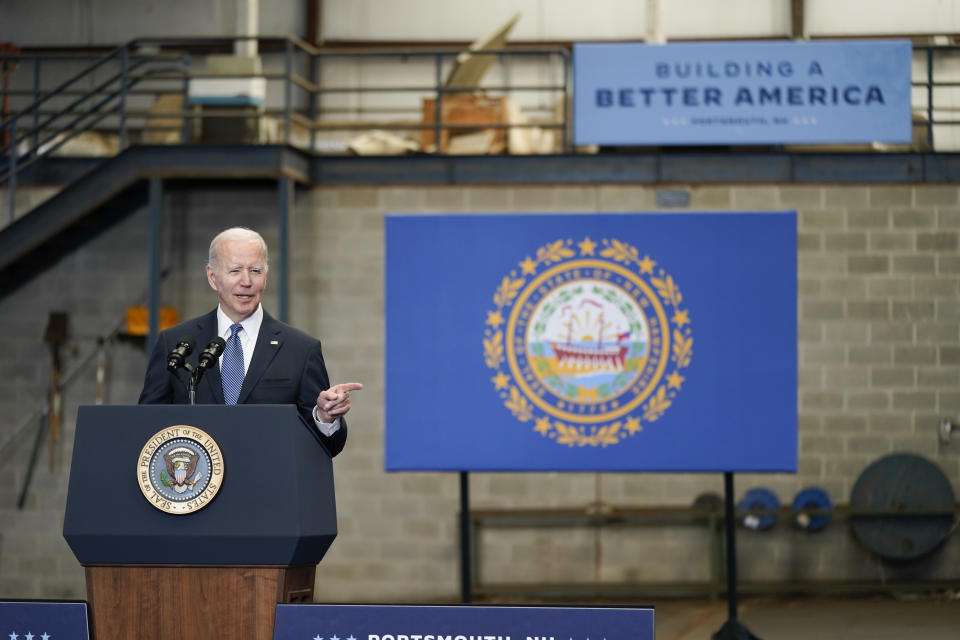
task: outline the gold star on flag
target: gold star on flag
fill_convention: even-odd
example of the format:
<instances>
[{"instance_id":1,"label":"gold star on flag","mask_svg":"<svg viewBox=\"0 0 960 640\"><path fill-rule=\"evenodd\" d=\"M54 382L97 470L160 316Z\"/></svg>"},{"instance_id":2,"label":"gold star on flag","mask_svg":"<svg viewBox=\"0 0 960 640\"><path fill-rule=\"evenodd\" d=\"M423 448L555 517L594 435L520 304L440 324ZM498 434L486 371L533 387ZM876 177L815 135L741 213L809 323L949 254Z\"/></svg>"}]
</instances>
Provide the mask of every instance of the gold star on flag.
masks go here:
<instances>
[{"instance_id":1,"label":"gold star on flag","mask_svg":"<svg viewBox=\"0 0 960 640\"><path fill-rule=\"evenodd\" d=\"M630 433L632 435L639 431L642 431L642 427L640 423L639 418L633 417L629 417L626 422L626 428Z\"/></svg>"},{"instance_id":2,"label":"gold star on flag","mask_svg":"<svg viewBox=\"0 0 960 640\"><path fill-rule=\"evenodd\" d=\"M649 258L646 254L643 259L639 263L640 271L641 273L652 274L654 266L658 263Z\"/></svg>"},{"instance_id":3,"label":"gold star on flag","mask_svg":"<svg viewBox=\"0 0 960 640\"><path fill-rule=\"evenodd\" d=\"M679 327L682 327L686 324L690 323L687 310L677 310L671 320L673 322Z\"/></svg>"},{"instance_id":4,"label":"gold star on flag","mask_svg":"<svg viewBox=\"0 0 960 640\"><path fill-rule=\"evenodd\" d=\"M537 263L527 256L525 260L518 264L520 265L523 275L531 275L535 273Z\"/></svg>"},{"instance_id":5,"label":"gold star on flag","mask_svg":"<svg viewBox=\"0 0 960 640\"><path fill-rule=\"evenodd\" d=\"M534 430L545 436L551 429L550 422L549 418L543 417L538 419L535 425Z\"/></svg>"},{"instance_id":6,"label":"gold star on flag","mask_svg":"<svg viewBox=\"0 0 960 640\"><path fill-rule=\"evenodd\" d=\"M495 384L495 389L499 390L507 388L510 378L501 371L494 377L490 379Z\"/></svg>"},{"instance_id":7,"label":"gold star on flag","mask_svg":"<svg viewBox=\"0 0 960 640\"><path fill-rule=\"evenodd\" d=\"M505 321L504 320L499 310L495 311L487 311L487 317L486 324L496 328Z\"/></svg>"},{"instance_id":8,"label":"gold star on flag","mask_svg":"<svg viewBox=\"0 0 960 640\"><path fill-rule=\"evenodd\" d=\"M581 255L595 255L595 249L598 244L592 241L587 235L582 242L578 243L580 250Z\"/></svg>"},{"instance_id":9,"label":"gold star on flag","mask_svg":"<svg viewBox=\"0 0 960 640\"><path fill-rule=\"evenodd\" d=\"M680 389L682 384L686 379L677 372L675 371L667 376L668 387L675 389Z\"/></svg>"}]
</instances>

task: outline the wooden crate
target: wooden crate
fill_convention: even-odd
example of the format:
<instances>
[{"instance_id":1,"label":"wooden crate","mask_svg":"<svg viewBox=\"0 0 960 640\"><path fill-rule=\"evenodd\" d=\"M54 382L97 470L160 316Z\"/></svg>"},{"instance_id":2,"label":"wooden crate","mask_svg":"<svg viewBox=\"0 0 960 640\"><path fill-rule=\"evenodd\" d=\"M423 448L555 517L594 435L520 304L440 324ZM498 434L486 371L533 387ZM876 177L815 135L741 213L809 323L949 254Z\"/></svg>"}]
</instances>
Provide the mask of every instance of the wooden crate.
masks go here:
<instances>
[{"instance_id":1,"label":"wooden crate","mask_svg":"<svg viewBox=\"0 0 960 640\"><path fill-rule=\"evenodd\" d=\"M475 151L479 153L500 153L506 148L507 129L465 129L456 127L466 125L475 126L495 124L504 125L509 122L504 97L491 97L469 94L452 94L442 97L442 128L439 152L447 153L450 147L450 138L454 136L476 134L482 131L493 133L488 148ZM436 121L436 102L434 98L425 98L422 105L422 120L424 125L434 125ZM430 150L435 144L435 129L424 129L421 133L421 145L424 150Z\"/></svg>"}]
</instances>

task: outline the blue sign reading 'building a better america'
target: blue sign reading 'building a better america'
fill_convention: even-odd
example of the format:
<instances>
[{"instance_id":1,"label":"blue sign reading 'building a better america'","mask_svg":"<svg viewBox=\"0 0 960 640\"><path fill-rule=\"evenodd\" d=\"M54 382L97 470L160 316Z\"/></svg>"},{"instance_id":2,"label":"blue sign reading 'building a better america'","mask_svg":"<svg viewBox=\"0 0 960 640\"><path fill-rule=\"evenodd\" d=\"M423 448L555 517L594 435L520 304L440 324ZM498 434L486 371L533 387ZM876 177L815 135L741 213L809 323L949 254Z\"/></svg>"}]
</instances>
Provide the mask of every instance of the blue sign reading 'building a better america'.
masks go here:
<instances>
[{"instance_id":1,"label":"blue sign reading 'building a better america'","mask_svg":"<svg viewBox=\"0 0 960 640\"><path fill-rule=\"evenodd\" d=\"M652 608L589 608L521 607L325 605L277 605L274 640L590 640L654 640L654 612Z\"/></svg>"},{"instance_id":2,"label":"blue sign reading 'building a better america'","mask_svg":"<svg viewBox=\"0 0 960 640\"><path fill-rule=\"evenodd\" d=\"M798 43L792 42L689 43L658 45L636 44L575 44L574 51L574 142L578 145L666 145L911 142L911 44L907 41L827 41Z\"/></svg>"},{"instance_id":3,"label":"blue sign reading 'building a better america'","mask_svg":"<svg viewBox=\"0 0 960 640\"><path fill-rule=\"evenodd\" d=\"M664 214L387 216L386 229L386 468L400 470L795 471L796 467L797 408L796 337L796 215L792 212L768 213L680 213Z\"/></svg>"}]
</instances>

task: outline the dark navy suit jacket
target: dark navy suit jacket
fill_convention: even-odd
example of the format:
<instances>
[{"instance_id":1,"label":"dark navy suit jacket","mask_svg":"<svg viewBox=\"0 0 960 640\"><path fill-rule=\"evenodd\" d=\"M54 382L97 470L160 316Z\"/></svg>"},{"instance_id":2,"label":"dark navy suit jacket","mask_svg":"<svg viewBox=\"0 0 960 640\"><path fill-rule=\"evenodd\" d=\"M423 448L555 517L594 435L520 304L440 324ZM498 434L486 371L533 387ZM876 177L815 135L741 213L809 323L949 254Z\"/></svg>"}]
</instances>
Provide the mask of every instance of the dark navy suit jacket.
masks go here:
<instances>
[{"instance_id":1,"label":"dark navy suit jacket","mask_svg":"<svg viewBox=\"0 0 960 640\"><path fill-rule=\"evenodd\" d=\"M238 404L295 404L308 425L315 430L312 414L319 392L330 387L319 340L273 318L265 311L253 355L238 398ZM157 343L148 361L143 388L139 400L139 404L190 404L186 386L167 370L167 356L181 337L192 336L196 342L195 351L185 360L195 367L199 353L218 333L217 313L215 309L209 313L160 332ZM219 364L206 372L197 387L195 398L197 404L224 404ZM337 455L344 447L347 435L346 421L341 417L339 430L329 437L316 431L332 456Z\"/></svg>"}]
</instances>

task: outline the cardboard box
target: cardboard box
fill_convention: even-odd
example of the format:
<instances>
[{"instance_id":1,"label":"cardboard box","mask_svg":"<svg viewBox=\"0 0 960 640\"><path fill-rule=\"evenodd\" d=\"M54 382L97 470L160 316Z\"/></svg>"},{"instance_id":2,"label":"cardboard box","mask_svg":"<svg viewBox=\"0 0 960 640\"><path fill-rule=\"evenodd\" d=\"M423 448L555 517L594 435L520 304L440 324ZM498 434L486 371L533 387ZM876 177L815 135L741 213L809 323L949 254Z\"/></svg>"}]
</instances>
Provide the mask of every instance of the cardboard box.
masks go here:
<instances>
[{"instance_id":1,"label":"cardboard box","mask_svg":"<svg viewBox=\"0 0 960 640\"><path fill-rule=\"evenodd\" d=\"M506 147L507 129L465 129L456 127L466 125L474 126L491 125L507 125L508 119L504 97L490 97L473 94L451 94L443 96L441 120L442 126L439 149L435 149L435 129L424 129L421 133L421 147L428 151L435 150L441 153L449 153L451 136L470 135L475 140L486 140L487 136L476 136L482 132L491 132L492 136L483 149L470 149L474 153L501 153ZM436 121L436 102L434 98L425 98L422 105L422 122L426 125L434 125Z\"/></svg>"}]
</instances>

